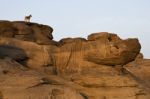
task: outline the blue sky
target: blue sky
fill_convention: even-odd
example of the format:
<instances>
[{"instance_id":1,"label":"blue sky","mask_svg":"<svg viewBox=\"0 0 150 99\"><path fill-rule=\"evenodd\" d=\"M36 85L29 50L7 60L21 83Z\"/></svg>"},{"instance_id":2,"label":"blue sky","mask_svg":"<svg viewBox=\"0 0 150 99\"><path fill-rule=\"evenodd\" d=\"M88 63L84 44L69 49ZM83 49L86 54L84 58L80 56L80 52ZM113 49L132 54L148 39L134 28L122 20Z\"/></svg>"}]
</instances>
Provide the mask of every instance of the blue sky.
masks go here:
<instances>
[{"instance_id":1,"label":"blue sky","mask_svg":"<svg viewBox=\"0 0 150 99\"><path fill-rule=\"evenodd\" d=\"M0 11L0 20L12 20L10 21L19 20L24 20L24 16L27 15L32 14L33 17L32 17L31 21L52 26L54 29L53 35L55 40L60 40L61 38L68 37L82 37L86 38L87 36L88 35L94 32L101 32L105 31L118 34L121 38L125 39L126 38L138 38L142 46L142 52L146 58L150 58L150 48L149 44L150 38L150 0L1 0Z\"/></svg>"}]
</instances>

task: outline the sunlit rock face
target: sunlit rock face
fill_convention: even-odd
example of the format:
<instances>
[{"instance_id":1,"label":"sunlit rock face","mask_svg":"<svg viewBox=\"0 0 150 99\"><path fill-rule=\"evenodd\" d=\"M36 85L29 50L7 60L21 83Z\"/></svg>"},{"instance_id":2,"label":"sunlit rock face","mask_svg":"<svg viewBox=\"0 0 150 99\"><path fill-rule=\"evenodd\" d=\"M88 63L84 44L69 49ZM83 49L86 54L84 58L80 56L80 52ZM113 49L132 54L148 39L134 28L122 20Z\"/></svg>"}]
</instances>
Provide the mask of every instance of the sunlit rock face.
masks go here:
<instances>
[{"instance_id":1,"label":"sunlit rock face","mask_svg":"<svg viewBox=\"0 0 150 99\"><path fill-rule=\"evenodd\" d=\"M60 42L61 46L57 48L59 49L54 53L55 59L55 65L58 66L59 71L62 71L63 73L63 69L66 72L70 70L70 72L82 71L85 68L92 66L92 64L106 65L111 66L120 65L124 65L131 61L133 61L137 55L140 51L141 47L139 43L138 39L129 39L123 40L121 39L115 34L104 32L106 33L95 33L88 36L88 40L81 38L69 38L60 40Z\"/></svg>"},{"instance_id":2,"label":"sunlit rock face","mask_svg":"<svg viewBox=\"0 0 150 99\"><path fill-rule=\"evenodd\" d=\"M53 30L50 26L33 23L17 21L13 22L7 21L0 21L0 99L150 99L150 78L149 80L150 72L149 73L150 65L150 59L144 59L142 54L140 52L141 46L137 38L127 39L121 39L117 34L105 32L91 33L87 38L64 38L57 42L52 40L53 39L52 32Z\"/></svg>"},{"instance_id":3,"label":"sunlit rock face","mask_svg":"<svg viewBox=\"0 0 150 99\"><path fill-rule=\"evenodd\" d=\"M0 21L0 36L7 37L9 37L18 39L27 41L31 41L35 42L39 44L49 44L50 40L54 39L53 38L52 34L53 30L50 26L34 23L31 23L19 21L12 21L14 22L6 21Z\"/></svg>"}]
</instances>

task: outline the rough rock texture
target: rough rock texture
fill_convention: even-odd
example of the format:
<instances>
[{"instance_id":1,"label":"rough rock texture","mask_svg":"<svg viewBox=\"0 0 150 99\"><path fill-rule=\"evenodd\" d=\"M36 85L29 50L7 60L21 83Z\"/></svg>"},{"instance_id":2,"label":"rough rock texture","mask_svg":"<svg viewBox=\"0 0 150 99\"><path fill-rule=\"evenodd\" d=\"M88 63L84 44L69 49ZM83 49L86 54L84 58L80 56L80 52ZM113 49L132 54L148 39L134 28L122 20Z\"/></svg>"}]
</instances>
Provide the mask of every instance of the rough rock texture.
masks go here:
<instances>
[{"instance_id":1,"label":"rough rock texture","mask_svg":"<svg viewBox=\"0 0 150 99\"><path fill-rule=\"evenodd\" d=\"M20 64L21 63L26 66L30 67L31 68L37 68L45 66L52 65L52 61L50 56L49 55L47 50L46 49L46 45L39 45L35 43L26 41L22 41L17 39L12 38L8 38L0 37L0 45L4 45L11 48L9 52L2 52L0 55L2 54L2 57L6 56L8 57L12 57L12 55L14 54L18 55L13 57L16 58L14 57L20 58ZM11 46L15 47L16 48L17 48L19 49L15 51L15 49L13 48L12 50ZM21 53L20 56L17 54ZM1 50L2 50L1 46L0 49ZM23 60L21 60L22 57ZM12 53L10 52L13 52L13 54ZM26 60L25 58L26 56ZM14 53L15 52L17 53ZM17 57L18 56L20 57Z\"/></svg>"},{"instance_id":2,"label":"rough rock texture","mask_svg":"<svg viewBox=\"0 0 150 99\"><path fill-rule=\"evenodd\" d=\"M33 23L28 23L20 21L16 21L12 22L8 21L0 21L0 36L5 37L9 37L23 40L27 41L31 41L35 42L39 44L48 44L51 42L49 41L53 39L53 38L52 34L53 30L50 26L44 25Z\"/></svg>"},{"instance_id":3,"label":"rough rock texture","mask_svg":"<svg viewBox=\"0 0 150 99\"><path fill-rule=\"evenodd\" d=\"M108 66L122 65L126 64L131 61L133 61L139 52L141 47L137 39L133 39L121 40L116 34L106 33L98 33L88 36L88 40L87 40L80 38L75 38L71 39L71 38L64 39L60 41L61 45L54 53L55 64L57 68L58 65L58 71L60 68L60 72L73 72L82 71L85 67L85 69L89 68L95 64L95 63L101 65L110 65ZM94 38L97 37L99 38Z\"/></svg>"},{"instance_id":4,"label":"rough rock texture","mask_svg":"<svg viewBox=\"0 0 150 99\"><path fill-rule=\"evenodd\" d=\"M102 33L93 33L89 35L87 39L81 38L65 38L57 42L52 40L52 33L53 29L48 26L35 23L16 22L4 21L0 21L0 99L150 99L150 71L149 73L150 65L150 59L143 59L143 56L140 52L141 46L137 38L131 39L127 39L123 40L114 33L100 32Z\"/></svg>"},{"instance_id":5,"label":"rough rock texture","mask_svg":"<svg viewBox=\"0 0 150 99\"><path fill-rule=\"evenodd\" d=\"M134 79L140 83L141 83L142 87L144 87L146 90L150 92L150 70L149 72L150 66L150 60L148 59L140 59L142 60L138 60L128 63L127 66L126 64L124 68L130 73L131 73L131 75Z\"/></svg>"}]
</instances>

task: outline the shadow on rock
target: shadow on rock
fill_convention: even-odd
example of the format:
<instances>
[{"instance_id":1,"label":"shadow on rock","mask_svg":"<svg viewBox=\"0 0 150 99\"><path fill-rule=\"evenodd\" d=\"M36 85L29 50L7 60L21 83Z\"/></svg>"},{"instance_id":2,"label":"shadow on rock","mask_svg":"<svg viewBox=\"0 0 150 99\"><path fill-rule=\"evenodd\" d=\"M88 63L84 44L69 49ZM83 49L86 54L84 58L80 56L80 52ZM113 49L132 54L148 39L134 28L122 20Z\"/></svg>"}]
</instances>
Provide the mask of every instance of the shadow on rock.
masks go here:
<instances>
[{"instance_id":1,"label":"shadow on rock","mask_svg":"<svg viewBox=\"0 0 150 99\"><path fill-rule=\"evenodd\" d=\"M26 62L25 62L28 58L26 54L23 49L22 49L12 46L8 45L10 46L6 45L0 45L0 58L3 59L7 57L8 57L18 62L23 65L26 65Z\"/></svg>"}]
</instances>

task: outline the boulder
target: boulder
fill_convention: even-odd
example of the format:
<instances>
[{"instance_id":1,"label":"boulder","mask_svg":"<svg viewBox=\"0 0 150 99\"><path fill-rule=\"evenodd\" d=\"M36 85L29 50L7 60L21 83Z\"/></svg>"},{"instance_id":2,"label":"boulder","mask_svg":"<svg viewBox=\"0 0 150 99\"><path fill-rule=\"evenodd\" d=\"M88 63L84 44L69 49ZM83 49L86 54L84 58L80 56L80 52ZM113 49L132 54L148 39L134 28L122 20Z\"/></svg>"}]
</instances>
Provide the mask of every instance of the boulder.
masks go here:
<instances>
[{"instance_id":1,"label":"boulder","mask_svg":"<svg viewBox=\"0 0 150 99\"><path fill-rule=\"evenodd\" d=\"M107 42L103 43L103 45L98 45L98 43L99 42L95 42L95 44L97 43L97 49L98 49L101 47L99 46L103 47L99 52L95 51L92 51L86 54L85 57L86 60L100 64L109 65L115 66L116 65L124 65L128 63L129 62L133 61L139 53L141 48L139 41L136 39L126 39L128 40L124 40L116 42ZM133 46L134 45L136 46Z\"/></svg>"}]
</instances>

